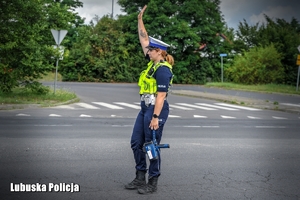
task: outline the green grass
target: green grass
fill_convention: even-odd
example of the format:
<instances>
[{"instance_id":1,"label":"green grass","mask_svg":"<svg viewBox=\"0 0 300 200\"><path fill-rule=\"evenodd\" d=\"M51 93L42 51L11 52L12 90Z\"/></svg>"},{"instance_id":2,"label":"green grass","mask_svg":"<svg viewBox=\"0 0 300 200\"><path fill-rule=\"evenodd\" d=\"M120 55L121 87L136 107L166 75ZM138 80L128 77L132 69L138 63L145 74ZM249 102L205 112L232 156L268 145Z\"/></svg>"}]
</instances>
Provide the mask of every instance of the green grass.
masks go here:
<instances>
[{"instance_id":1,"label":"green grass","mask_svg":"<svg viewBox=\"0 0 300 200\"><path fill-rule=\"evenodd\" d=\"M65 102L71 100L76 100L76 94L74 93L59 89L56 90L55 95L52 89L46 94L43 95L34 93L32 91L22 87L19 88L14 88L12 92L13 93L0 93L0 104L38 104L44 107L47 106L52 106L59 103Z\"/></svg>"},{"instance_id":2,"label":"green grass","mask_svg":"<svg viewBox=\"0 0 300 200\"><path fill-rule=\"evenodd\" d=\"M209 87L213 87L226 89L250 91L264 92L267 93L276 93L295 94L300 95L300 90L299 88L297 92L296 90L296 86L284 85L275 84L255 85L246 85L230 83L225 82L221 83L217 82L212 82L214 83L208 83L204 86Z\"/></svg>"},{"instance_id":3,"label":"green grass","mask_svg":"<svg viewBox=\"0 0 300 200\"><path fill-rule=\"evenodd\" d=\"M12 93L0 93L0 105L11 104L38 104L44 107L62 103L72 100L74 102L79 100L76 95L76 94L65 90L59 89L56 90L55 95L52 89L47 93L43 95L35 93L28 89L21 87L13 89ZM278 93L293 94L300 95L300 91L296 91L296 86L282 85L273 84L257 85L246 85L223 82L225 83L215 82L212 83L207 83L204 87L212 87L226 89L230 90L231 89L236 90L251 91L255 91L267 93ZM55 77L55 73L50 72L38 81L54 81ZM62 81L62 76L58 73L58 81Z\"/></svg>"},{"instance_id":4,"label":"green grass","mask_svg":"<svg viewBox=\"0 0 300 200\"><path fill-rule=\"evenodd\" d=\"M43 107L57 105L55 104L60 104L72 100L72 102L79 101L75 93L60 89L56 89L55 94L54 93L53 89L49 88L49 92L45 94L40 94L32 92L31 90L23 87L17 87L19 88L14 88L11 93L4 93L0 92L0 105L11 104L37 104ZM50 72L41 79L37 81L54 81L55 79L55 73ZM57 78L58 82L62 80L62 77L58 72Z\"/></svg>"},{"instance_id":5,"label":"green grass","mask_svg":"<svg viewBox=\"0 0 300 200\"><path fill-rule=\"evenodd\" d=\"M45 75L40 79L38 80L41 81L54 81L55 79L55 73L50 72ZM62 81L62 77L61 74L58 73L57 76L57 81Z\"/></svg>"}]
</instances>

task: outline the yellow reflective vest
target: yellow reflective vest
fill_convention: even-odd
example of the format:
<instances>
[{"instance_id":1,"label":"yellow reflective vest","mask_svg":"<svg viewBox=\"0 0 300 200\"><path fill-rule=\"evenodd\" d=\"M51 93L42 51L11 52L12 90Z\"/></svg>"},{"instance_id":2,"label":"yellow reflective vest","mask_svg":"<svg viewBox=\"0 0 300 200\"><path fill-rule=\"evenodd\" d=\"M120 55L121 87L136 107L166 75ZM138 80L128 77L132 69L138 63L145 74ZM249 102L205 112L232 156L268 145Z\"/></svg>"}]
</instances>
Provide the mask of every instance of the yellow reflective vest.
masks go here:
<instances>
[{"instance_id":1,"label":"yellow reflective vest","mask_svg":"<svg viewBox=\"0 0 300 200\"><path fill-rule=\"evenodd\" d=\"M153 61L149 61L147 69L142 71L139 78L138 85L140 88L140 94L156 94L157 92L157 85L156 80L153 76L156 70L161 66L166 66L170 68L170 69L172 73L172 66L167 62L166 61L160 62L158 62L155 66ZM170 82L171 85L172 83L173 76Z\"/></svg>"}]
</instances>

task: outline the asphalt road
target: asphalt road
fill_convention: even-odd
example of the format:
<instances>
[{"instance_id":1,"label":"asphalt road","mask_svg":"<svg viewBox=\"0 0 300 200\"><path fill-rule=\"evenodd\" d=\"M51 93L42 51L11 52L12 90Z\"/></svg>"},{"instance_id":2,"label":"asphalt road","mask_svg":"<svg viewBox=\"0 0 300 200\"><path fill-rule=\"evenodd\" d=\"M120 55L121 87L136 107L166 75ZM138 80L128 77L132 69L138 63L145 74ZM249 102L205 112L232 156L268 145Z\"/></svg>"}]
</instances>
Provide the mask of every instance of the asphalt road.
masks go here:
<instances>
[{"instance_id":1,"label":"asphalt road","mask_svg":"<svg viewBox=\"0 0 300 200\"><path fill-rule=\"evenodd\" d=\"M240 90L223 89L210 87L206 87L193 85L177 85L173 87L175 88L173 89L180 90L188 90L205 93L214 94L225 95L237 98L246 98L254 100L258 100L274 102L283 103L289 103L296 104L300 105L300 95L287 94L273 93L256 92L252 92ZM296 91L296 86L295 89Z\"/></svg>"},{"instance_id":2,"label":"asphalt road","mask_svg":"<svg viewBox=\"0 0 300 200\"><path fill-rule=\"evenodd\" d=\"M130 191L123 189L123 185L132 179L134 172L134 164L129 144L130 134L134 119L90 119L68 118L60 119L34 118L25 119L1 119L1 128L1 197L5 199L299 199L300 174L299 167L300 160L299 149L300 144L297 120L279 123L274 127L272 120L266 120L252 125L244 120L235 121L229 120L222 121L214 120L205 121L199 126L197 120L170 119L165 131L162 143L170 143L171 149L162 149L162 174L159 180L159 189L157 193L146 197L138 195L135 191ZM11 192L10 183L35 183L46 184L73 183L80 185L80 192Z\"/></svg>"},{"instance_id":3,"label":"asphalt road","mask_svg":"<svg viewBox=\"0 0 300 200\"><path fill-rule=\"evenodd\" d=\"M123 185L132 180L134 176L134 162L129 142L135 118L138 110L129 108L117 110L106 108L96 109L80 108L73 104L74 109L40 108L0 111L0 171L1 175L0 188L1 199L205 199L270 199L275 200L288 199L295 200L300 198L300 153L299 114L267 110L202 110L198 109L188 110L172 109L171 114L178 117L170 117L165 128L162 143L170 143L171 149L162 149L162 174L159 180L157 193L146 196L141 196L135 191L124 190ZM110 84L78 84L66 85L62 86L74 91L81 97L83 103L98 101L110 103L117 101L132 102L137 101L136 86L129 87L125 85L117 87ZM180 102L188 104L203 103L216 106L217 101L172 95L169 100L172 105ZM34 185L44 183L47 191L43 192L18 192L14 191L20 183ZM48 191L51 184L55 185L67 185L72 183L80 188L79 192Z\"/></svg>"}]
</instances>

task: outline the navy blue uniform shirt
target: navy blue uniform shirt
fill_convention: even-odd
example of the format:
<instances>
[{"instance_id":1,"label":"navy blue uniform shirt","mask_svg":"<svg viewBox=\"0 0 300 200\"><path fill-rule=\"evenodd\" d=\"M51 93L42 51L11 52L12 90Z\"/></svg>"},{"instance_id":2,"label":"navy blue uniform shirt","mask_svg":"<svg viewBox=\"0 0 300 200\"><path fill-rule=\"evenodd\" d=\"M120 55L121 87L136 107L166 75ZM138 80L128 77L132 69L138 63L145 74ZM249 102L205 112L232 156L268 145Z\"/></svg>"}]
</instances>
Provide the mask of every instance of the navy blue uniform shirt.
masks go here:
<instances>
[{"instance_id":1,"label":"navy blue uniform shirt","mask_svg":"<svg viewBox=\"0 0 300 200\"><path fill-rule=\"evenodd\" d=\"M170 84L172 77L173 76L171 71L169 67L162 65L155 71L155 72L153 76L156 80L157 84L157 91L160 92L168 92ZM147 53L146 58L146 59L150 61L149 55Z\"/></svg>"}]
</instances>

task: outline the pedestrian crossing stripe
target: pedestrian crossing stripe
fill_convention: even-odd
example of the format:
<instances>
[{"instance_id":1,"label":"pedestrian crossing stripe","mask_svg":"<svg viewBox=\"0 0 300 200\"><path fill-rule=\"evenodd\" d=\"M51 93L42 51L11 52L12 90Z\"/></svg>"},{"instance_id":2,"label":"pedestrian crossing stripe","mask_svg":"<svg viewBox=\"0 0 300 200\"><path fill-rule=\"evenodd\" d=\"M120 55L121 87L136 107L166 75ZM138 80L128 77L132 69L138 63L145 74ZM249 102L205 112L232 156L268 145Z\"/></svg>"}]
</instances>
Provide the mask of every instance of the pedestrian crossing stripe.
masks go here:
<instances>
[{"instance_id":1,"label":"pedestrian crossing stripe","mask_svg":"<svg viewBox=\"0 0 300 200\"><path fill-rule=\"evenodd\" d=\"M56 106L56 108L69 109L76 109L72 106L68 105L59 105L61 106Z\"/></svg>"},{"instance_id":2,"label":"pedestrian crossing stripe","mask_svg":"<svg viewBox=\"0 0 300 200\"><path fill-rule=\"evenodd\" d=\"M296 104L286 103L280 103L280 105L292 106L299 107L300 107L300 104Z\"/></svg>"},{"instance_id":3,"label":"pedestrian crossing stripe","mask_svg":"<svg viewBox=\"0 0 300 200\"><path fill-rule=\"evenodd\" d=\"M212 111L216 110L220 110L237 111L242 109L244 110L257 111L262 109L260 109L247 107L222 103L206 104L208 103L196 103L192 104L184 103L176 103L174 104L169 104L170 110L172 110L176 109L189 111L198 109ZM63 105L57 106L54 108L67 109L76 109L76 106L84 109L101 109L103 108L114 109L118 110L125 109L124 107L126 107L136 109L141 109L140 105L141 104L137 102L131 103L133 104L122 102L114 102L110 103L100 102L91 102L91 104L86 103L82 102L78 102L80 103L76 103L69 105Z\"/></svg>"},{"instance_id":4,"label":"pedestrian crossing stripe","mask_svg":"<svg viewBox=\"0 0 300 200\"><path fill-rule=\"evenodd\" d=\"M239 109L231 108L224 107L213 105L212 105L204 103L197 103L195 104L200 105L210 107L221 109L235 111L233 110L237 110Z\"/></svg>"},{"instance_id":5,"label":"pedestrian crossing stripe","mask_svg":"<svg viewBox=\"0 0 300 200\"><path fill-rule=\"evenodd\" d=\"M213 108L209 108L201 106L193 105L185 103L176 103L176 104L189 107L201 109L206 110L217 110Z\"/></svg>"},{"instance_id":6,"label":"pedestrian crossing stripe","mask_svg":"<svg viewBox=\"0 0 300 200\"><path fill-rule=\"evenodd\" d=\"M224 103L215 103L218 105L230 107L241 109L254 111L258 111L262 109L251 108L249 107L241 106L233 105Z\"/></svg>"},{"instance_id":7,"label":"pedestrian crossing stripe","mask_svg":"<svg viewBox=\"0 0 300 200\"><path fill-rule=\"evenodd\" d=\"M123 109L125 108L115 105L102 102L92 102L92 103L105 107L112 109Z\"/></svg>"},{"instance_id":8,"label":"pedestrian crossing stripe","mask_svg":"<svg viewBox=\"0 0 300 200\"><path fill-rule=\"evenodd\" d=\"M82 118L91 118L95 116L83 114L80 114L79 117ZM289 118L282 117L272 116L273 119L278 120L286 120ZM221 118L226 119L236 119L236 117L230 116L228 116L220 115ZM20 114L16 114L16 116L24 116L28 117L32 115L29 114L19 113ZM184 118L184 117L176 115L169 115L169 118ZM207 116L195 115L192 116L195 118L208 118ZM50 114L49 117L63 117L62 115L54 114ZM246 116L250 119L261 119L260 117ZM117 117L121 118L124 116L120 115L121 116L114 115L109 116L113 118ZM202 126L200 127L204 127L206 126ZM63 124L62 126L64 126ZM66 126L68 126L67 124ZM263 125L262 127L264 127ZM299 118L300 120L300 117Z\"/></svg>"},{"instance_id":9,"label":"pedestrian crossing stripe","mask_svg":"<svg viewBox=\"0 0 300 200\"><path fill-rule=\"evenodd\" d=\"M181 106L173 105L168 105L170 106L168 107L175 108L183 110L194 110L194 109Z\"/></svg>"},{"instance_id":10,"label":"pedestrian crossing stripe","mask_svg":"<svg viewBox=\"0 0 300 200\"><path fill-rule=\"evenodd\" d=\"M122 102L113 102L116 104L128 107L135 109L141 109L141 107L133 104L130 104Z\"/></svg>"},{"instance_id":11,"label":"pedestrian crossing stripe","mask_svg":"<svg viewBox=\"0 0 300 200\"><path fill-rule=\"evenodd\" d=\"M85 108L90 109L101 109L98 107L94 106L90 104L84 103L75 103L75 105L78 105Z\"/></svg>"}]
</instances>

